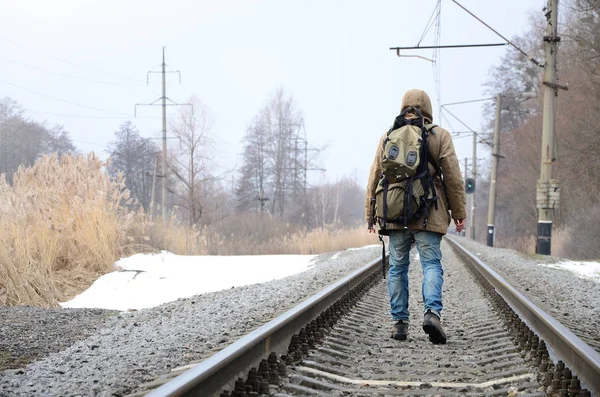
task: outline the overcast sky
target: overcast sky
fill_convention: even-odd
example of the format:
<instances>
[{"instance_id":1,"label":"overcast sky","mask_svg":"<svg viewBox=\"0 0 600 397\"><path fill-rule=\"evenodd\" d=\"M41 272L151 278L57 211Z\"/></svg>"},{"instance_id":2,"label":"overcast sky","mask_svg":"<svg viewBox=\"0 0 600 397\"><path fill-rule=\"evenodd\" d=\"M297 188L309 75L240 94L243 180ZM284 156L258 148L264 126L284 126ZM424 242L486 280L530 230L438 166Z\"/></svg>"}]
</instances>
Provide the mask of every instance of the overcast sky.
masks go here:
<instances>
[{"instance_id":1,"label":"overcast sky","mask_svg":"<svg viewBox=\"0 0 600 397\"><path fill-rule=\"evenodd\" d=\"M15 0L0 2L0 96L9 96L22 104L31 119L64 125L81 152L95 151L106 158L106 146L121 123L130 119L145 137L160 138L160 107L138 108L137 118L133 117L134 103L149 103L160 97L160 75L150 75L150 85L146 87L146 71L160 69L162 45L167 46L167 65L182 72L182 86L174 74L169 76L167 96L176 101L185 102L193 93L210 108L215 122L213 130L220 144L222 162L239 162L240 141L253 117L278 87L282 87L295 98L303 113L309 141L316 147L328 145L320 157L320 165L327 169L326 176L314 171L311 179L335 181L345 176L355 177L364 185L378 141L398 113L403 95L407 89L420 88L428 91L434 102L434 122L439 123L438 104L482 98L487 74L505 52L505 47L441 50L441 98L436 94L432 63L416 58L399 58L388 47L416 45L438 0L411 1L241 0L54 0ZM462 4L507 37L524 32L531 13L542 12L544 0L507 0L503 1L459 0ZM499 43L499 38L449 0L442 0L441 44ZM482 125L480 104L453 107L452 111L475 129ZM471 138L455 139L459 159L472 154ZM433 44L433 28L421 45ZM420 51L419 55L431 58L431 51ZM455 129L465 130L458 123L451 122ZM441 124L451 131L451 126L442 119Z\"/></svg>"}]
</instances>

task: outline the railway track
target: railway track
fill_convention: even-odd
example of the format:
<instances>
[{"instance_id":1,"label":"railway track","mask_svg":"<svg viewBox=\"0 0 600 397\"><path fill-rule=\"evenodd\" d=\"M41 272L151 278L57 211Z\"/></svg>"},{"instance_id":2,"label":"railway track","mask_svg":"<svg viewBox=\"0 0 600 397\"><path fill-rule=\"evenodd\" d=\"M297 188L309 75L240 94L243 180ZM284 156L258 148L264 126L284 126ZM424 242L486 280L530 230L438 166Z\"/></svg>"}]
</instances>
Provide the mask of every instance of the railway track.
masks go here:
<instances>
[{"instance_id":1,"label":"railway track","mask_svg":"<svg viewBox=\"0 0 600 397\"><path fill-rule=\"evenodd\" d=\"M174 370L171 376L146 385L150 396L249 396L269 395L282 397L300 395L331 396L409 395L414 396L434 395L493 396L581 396L600 395L600 355L557 321L537 307L456 242L446 238L444 245L444 325L449 338L446 345L432 345L422 330L421 272L416 260L412 261L410 291L411 323L407 341L397 341L390 338L391 327L386 283L381 278L381 261L374 261L274 320L256 330L199 364Z\"/></svg>"}]
</instances>

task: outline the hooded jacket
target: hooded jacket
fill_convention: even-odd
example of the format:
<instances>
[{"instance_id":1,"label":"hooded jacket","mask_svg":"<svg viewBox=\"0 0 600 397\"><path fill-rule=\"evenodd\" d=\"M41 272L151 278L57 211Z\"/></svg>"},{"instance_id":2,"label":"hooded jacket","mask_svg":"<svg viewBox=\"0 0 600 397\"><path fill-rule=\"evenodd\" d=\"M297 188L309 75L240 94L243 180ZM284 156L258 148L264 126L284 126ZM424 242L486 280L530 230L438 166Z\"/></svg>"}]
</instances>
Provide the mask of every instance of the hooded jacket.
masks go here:
<instances>
[{"instance_id":1,"label":"hooded jacket","mask_svg":"<svg viewBox=\"0 0 600 397\"><path fill-rule=\"evenodd\" d=\"M438 198L438 210L432 205L429 212L427 229L423 229L423 219L411 220L406 227L410 230L425 230L445 234L452 219L462 219L466 217L466 195L458 161L450 133L444 129L436 126L432 130L428 138L428 146L430 159L435 163L443 176L445 187L445 194L439 174L435 176L435 187ZM387 135L387 131L382 137L377 148L374 160L370 170L366 198L366 219L368 223L371 216L371 201L375 196L375 192L382 173L383 143ZM401 111L410 106L419 108L427 124L433 122L431 100L425 91L412 89L406 92L402 101ZM395 223L388 223L385 230L402 230L405 226Z\"/></svg>"}]
</instances>

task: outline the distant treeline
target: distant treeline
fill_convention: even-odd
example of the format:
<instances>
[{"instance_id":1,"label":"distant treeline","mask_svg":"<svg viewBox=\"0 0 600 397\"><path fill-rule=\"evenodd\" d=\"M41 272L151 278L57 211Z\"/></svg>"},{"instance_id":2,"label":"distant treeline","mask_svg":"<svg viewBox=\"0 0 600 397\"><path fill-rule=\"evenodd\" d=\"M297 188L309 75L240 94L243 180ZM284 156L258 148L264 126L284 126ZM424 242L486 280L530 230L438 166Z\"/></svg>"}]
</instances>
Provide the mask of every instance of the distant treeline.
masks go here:
<instances>
[{"instance_id":1,"label":"distant treeline","mask_svg":"<svg viewBox=\"0 0 600 397\"><path fill-rule=\"evenodd\" d=\"M194 106L184 107L172 118L168 128L168 135L176 139L169 141L166 176L162 174L161 164L162 154L160 141L143 136L131 121L124 122L115 130L115 139L105 148L110 160L105 170L115 179L121 173L134 201L130 207L141 206L146 212L157 216L161 214L162 183L166 189L165 203L170 218L191 227L203 227L235 218L239 214L261 214L275 217L307 229L332 226L354 226L363 220L364 189L355 179L348 177L333 183L311 185L308 171L320 169L318 158L320 149L313 146L308 140L302 112L292 96L280 88L268 98L253 120L249 120L243 143L242 162L237 165L220 163L218 154L220 149L212 132L214 121L206 105L193 96L190 101ZM9 184L19 166L31 167L37 159L46 154L77 154L77 150L68 133L62 126L52 126L28 119L19 104L8 97L0 100L0 173L5 174Z\"/></svg>"}]
</instances>

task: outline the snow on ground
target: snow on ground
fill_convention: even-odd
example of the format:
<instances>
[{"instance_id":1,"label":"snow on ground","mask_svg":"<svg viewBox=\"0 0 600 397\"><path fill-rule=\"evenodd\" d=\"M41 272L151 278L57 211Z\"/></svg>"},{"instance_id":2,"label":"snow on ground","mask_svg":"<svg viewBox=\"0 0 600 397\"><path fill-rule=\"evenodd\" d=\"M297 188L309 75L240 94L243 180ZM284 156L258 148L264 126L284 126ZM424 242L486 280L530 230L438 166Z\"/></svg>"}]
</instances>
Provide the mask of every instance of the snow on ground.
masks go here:
<instances>
[{"instance_id":1,"label":"snow on ground","mask_svg":"<svg viewBox=\"0 0 600 397\"><path fill-rule=\"evenodd\" d=\"M62 307L75 308L99 308L117 310L142 309L156 306L167 302L200 294L278 279L302 272L310 268L316 255L267 255L245 256L182 256L163 251L159 254L138 254L119 260L115 265L119 270L104 275L95 281L91 287L70 301L61 304Z\"/></svg>"},{"instance_id":2,"label":"snow on ground","mask_svg":"<svg viewBox=\"0 0 600 397\"><path fill-rule=\"evenodd\" d=\"M551 268L568 270L576 274L580 277L593 280L600 283L600 262L579 262L566 260L556 263L542 263L539 265Z\"/></svg>"},{"instance_id":3,"label":"snow on ground","mask_svg":"<svg viewBox=\"0 0 600 397\"><path fill-rule=\"evenodd\" d=\"M367 249L375 247L380 246L380 244L375 244L373 245L369 245L361 247L352 248L348 248L347 251L353 251Z\"/></svg>"}]
</instances>

